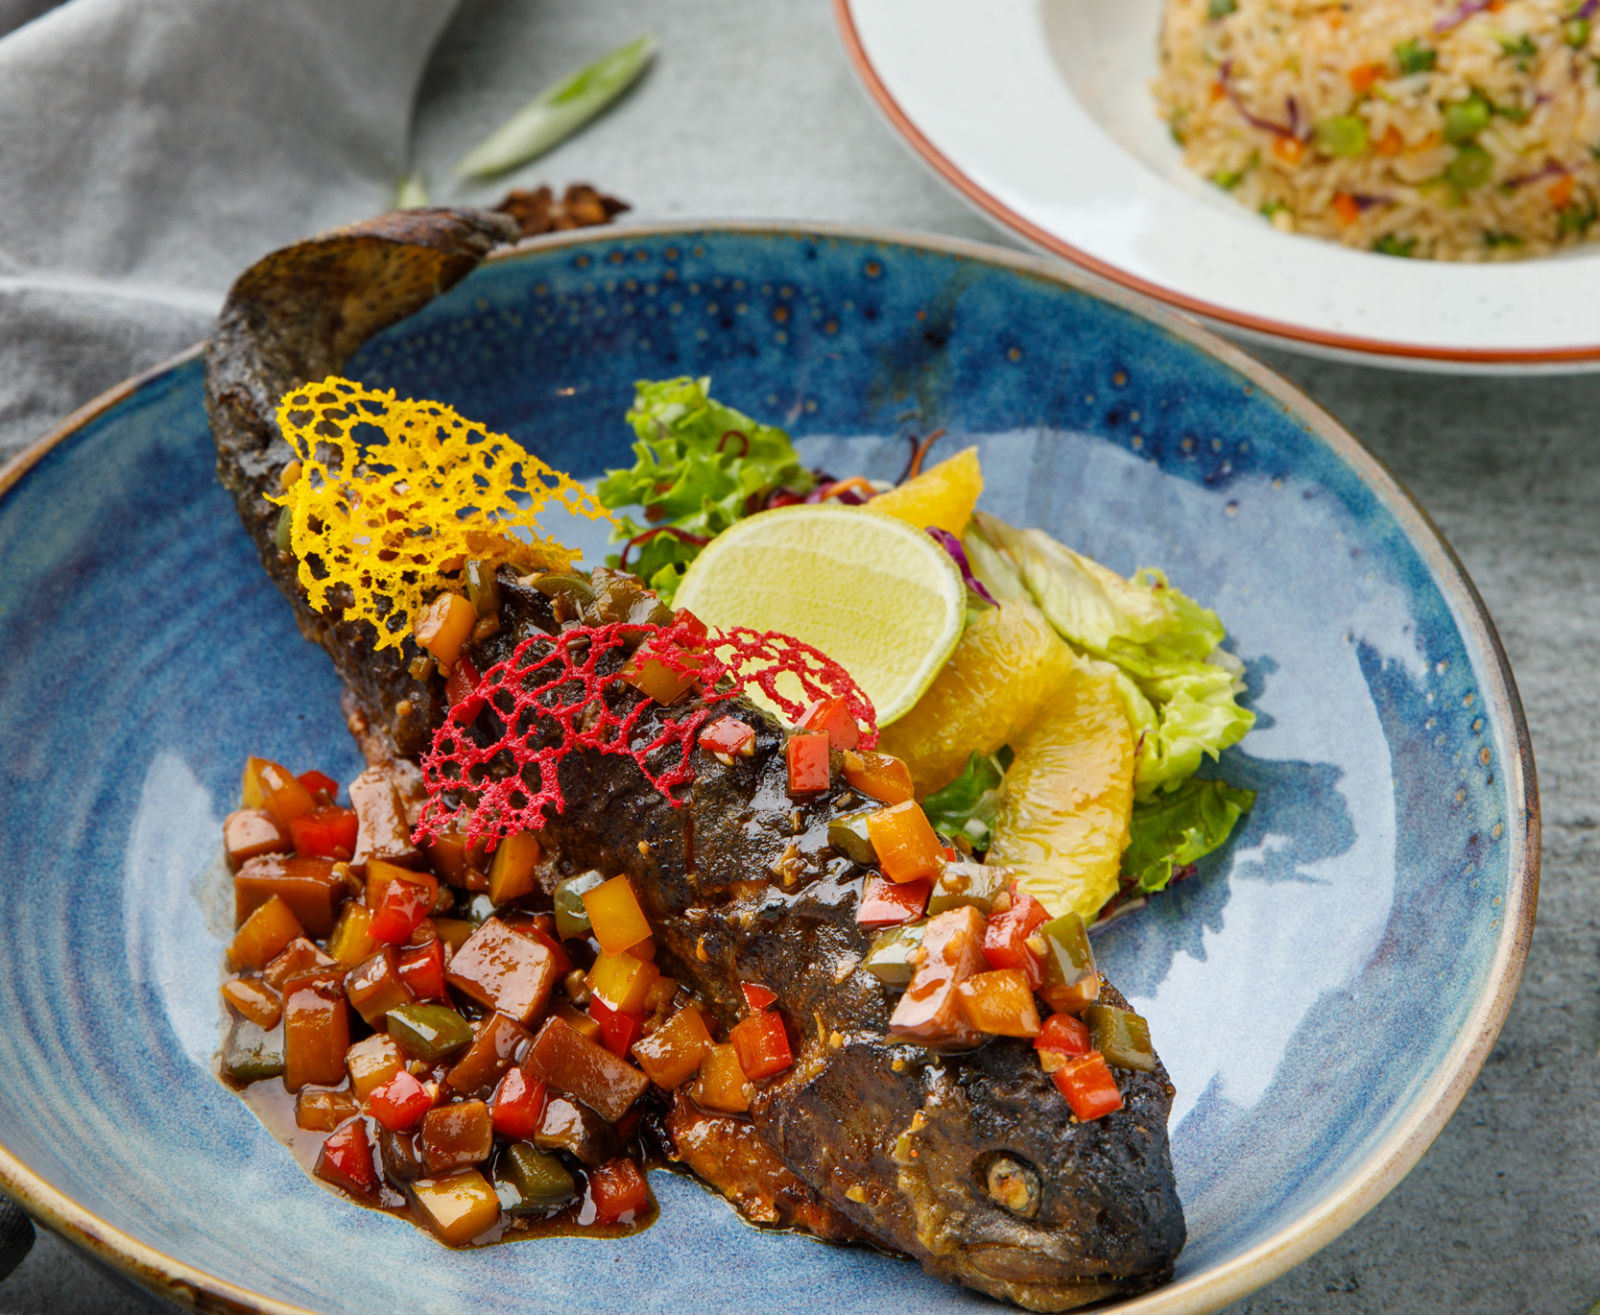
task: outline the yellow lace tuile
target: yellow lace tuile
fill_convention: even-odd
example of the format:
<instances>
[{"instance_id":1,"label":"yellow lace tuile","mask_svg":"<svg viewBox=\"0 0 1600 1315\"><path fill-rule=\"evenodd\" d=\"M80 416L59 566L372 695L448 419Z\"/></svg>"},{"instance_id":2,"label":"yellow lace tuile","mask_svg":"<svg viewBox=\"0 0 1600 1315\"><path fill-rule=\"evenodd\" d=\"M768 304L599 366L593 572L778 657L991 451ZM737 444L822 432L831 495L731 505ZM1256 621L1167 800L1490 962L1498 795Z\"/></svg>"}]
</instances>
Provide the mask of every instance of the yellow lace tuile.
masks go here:
<instances>
[{"instance_id":1,"label":"yellow lace tuile","mask_svg":"<svg viewBox=\"0 0 1600 1315\"><path fill-rule=\"evenodd\" d=\"M507 436L494 433L438 402L398 398L392 390L375 390L336 376L285 393L276 418L300 462L300 473L283 495L268 500L291 508L291 547L299 560L298 577L313 607L326 612L334 586L346 584L354 597L344 616L368 620L377 631L376 649L400 645L421 608L443 589L455 588L467 559L488 560L524 571L567 570L579 555L538 532L538 514L552 500L574 514L610 519L609 513L581 485L539 460ZM378 431L372 442L357 436L361 429Z\"/></svg>"}]
</instances>

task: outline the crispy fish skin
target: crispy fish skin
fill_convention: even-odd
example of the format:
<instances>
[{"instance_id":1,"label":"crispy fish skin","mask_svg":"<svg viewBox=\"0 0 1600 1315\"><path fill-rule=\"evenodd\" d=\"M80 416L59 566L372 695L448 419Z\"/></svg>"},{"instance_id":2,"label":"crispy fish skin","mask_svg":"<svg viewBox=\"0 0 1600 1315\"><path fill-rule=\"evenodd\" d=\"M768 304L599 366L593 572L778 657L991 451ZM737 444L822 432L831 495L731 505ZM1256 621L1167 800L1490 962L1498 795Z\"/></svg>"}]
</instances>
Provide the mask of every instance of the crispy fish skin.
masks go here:
<instances>
[{"instance_id":1,"label":"crispy fish skin","mask_svg":"<svg viewBox=\"0 0 1600 1315\"><path fill-rule=\"evenodd\" d=\"M782 726L748 704L737 711L758 730L754 755L724 763L696 749L697 776L681 809L661 797L626 756L573 753L560 768L567 809L546 824L558 872L626 872L654 925L661 965L700 993L724 1026L743 1016L740 982L759 982L776 991L796 1064L758 1091L750 1126L787 1172L816 1195L817 1213L798 1212L791 1221L837 1237L852 1231L920 1261L929 1272L1035 1310L1055 1311L1148 1289L1168 1280L1185 1235L1165 1134L1172 1093L1165 1070L1118 1074L1125 1108L1093 1123L1077 1123L1025 1040L995 1038L973 1051L951 1056L885 1040L894 996L860 965L872 938L854 920L866 873L827 845L828 821L861 802L843 794L796 802L787 795ZM303 632L329 650L353 697L368 756L415 758L444 712L439 683L414 681L407 669L415 647L373 653L370 629L311 613L274 538L277 509L264 503L291 456L272 419L283 391L335 371L366 337L414 310L469 271L507 231L497 218L470 211L412 211L328 235L270 256L239 279L222 313L208 359L207 396L222 473L269 572L295 605ZM556 632L561 624L548 599L503 573L501 633L471 651L484 671L523 638ZM760 1157L727 1145L699 1156L698 1168L732 1199L765 1189L747 1178ZM989 1171L998 1161L1025 1190L1002 1205L988 1194ZM1107 983L1103 998L1125 1004Z\"/></svg>"}]
</instances>

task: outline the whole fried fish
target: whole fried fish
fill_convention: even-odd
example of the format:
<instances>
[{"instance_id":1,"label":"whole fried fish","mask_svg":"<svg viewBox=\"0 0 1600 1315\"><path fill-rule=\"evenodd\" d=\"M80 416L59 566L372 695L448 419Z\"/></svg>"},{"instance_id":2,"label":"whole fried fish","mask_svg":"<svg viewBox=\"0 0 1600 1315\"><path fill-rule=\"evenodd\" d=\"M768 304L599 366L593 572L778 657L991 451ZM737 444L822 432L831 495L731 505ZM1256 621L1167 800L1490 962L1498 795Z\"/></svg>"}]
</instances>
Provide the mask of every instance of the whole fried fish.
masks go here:
<instances>
[{"instance_id":1,"label":"whole fried fish","mask_svg":"<svg viewBox=\"0 0 1600 1315\"><path fill-rule=\"evenodd\" d=\"M696 749L696 778L678 809L654 789L629 757L575 751L562 762L560 781L568 807L546 823L554 876L592 869L628 876L653 924L661 965L703 996L725 1027L743 1015L740 982L773 989L794 1046L795 1065L757 1092L748 1122L700 1113L680 1097L664 1121L679 1158L753 1217L840 1239L864 1239L916 1259L931 1273L1035 1310L1055 1311L1144 1290L1168 1280L1186 1235L1165 1134L1172 1093L1165 1070L1118 1073L1124 1108L1094 1122L1076 1123L1027 1040L995 1038L967 1053L943 1054L886 1038L896 997L861 964L872 937L854 921L866 873L828 844L828 822L844 808L839 795L798 803L787 794L782 726L746 703L736 711L758 730L754 755L725 762ZM347 712L370 760L402 769L422 752L446 710L442 682L412 677L415 644L374 652L370 627L312 611L274 534L279 509L267 502L292 454L273 420L278 399L289 389L335 372L362 342L454 284L516 229L500 215L468 210L428 210L389 215L276 252L246 272L231 290L208 349L206 392L221 474L270 574L294 606L303 632L328 650L347 686ZM467 650L480 672L506 657L522 639L557 633L573 613L502 569L499 633ZM615 602L621 582L597 572L594 592ZM1108 985L1103 998L1126 1004Z\"/></svg>"}]
</instances>

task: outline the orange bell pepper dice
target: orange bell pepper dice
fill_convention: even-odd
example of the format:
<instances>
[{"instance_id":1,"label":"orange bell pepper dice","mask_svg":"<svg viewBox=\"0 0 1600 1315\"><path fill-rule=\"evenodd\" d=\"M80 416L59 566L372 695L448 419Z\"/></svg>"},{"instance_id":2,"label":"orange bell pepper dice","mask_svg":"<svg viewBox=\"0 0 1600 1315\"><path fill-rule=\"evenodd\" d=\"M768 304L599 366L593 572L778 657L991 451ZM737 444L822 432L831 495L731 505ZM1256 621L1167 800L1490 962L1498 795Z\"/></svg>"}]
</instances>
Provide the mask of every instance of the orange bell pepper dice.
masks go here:
<instances>
[{"instance_id":1,"label":"orange bell pepper dice","mask_svg":"<svg viewBox=\"0 0 1600 1315\"><path fill-rule=\"evenodd\" d=\"M944 849L921 807L913 800L891 806L868 816L866 823L869 838L878 857L880 869L892 882L901 883L935 879L946 861Z\"/></svg>"}]
</instances>

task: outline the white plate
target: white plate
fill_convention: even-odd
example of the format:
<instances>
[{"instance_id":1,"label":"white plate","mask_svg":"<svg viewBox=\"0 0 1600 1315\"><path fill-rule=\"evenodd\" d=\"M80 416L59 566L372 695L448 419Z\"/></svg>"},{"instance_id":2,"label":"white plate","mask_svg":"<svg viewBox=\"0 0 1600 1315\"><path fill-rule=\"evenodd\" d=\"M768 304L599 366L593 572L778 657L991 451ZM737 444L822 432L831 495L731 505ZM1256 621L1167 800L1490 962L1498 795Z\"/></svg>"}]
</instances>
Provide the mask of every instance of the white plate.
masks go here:
<instances>
[{"instance_id":1,"label":"white plate","mask_svg":"<svg viewBox=\"0 0 1600 1315\"><path fill-rule=\"evenodd\" d=\"M1038 246L1117 283L1200 315L1228 331L1315 353L1415 368L1514 371L1600 369L1600 245L1544 259L1488 265L1394 259L1278 231L1185 168L1148 88L1156 72L1161 0L833 0L846 48L865 85L892 125L925 162L988 216Z\"/></svg>"}]
</instances>

